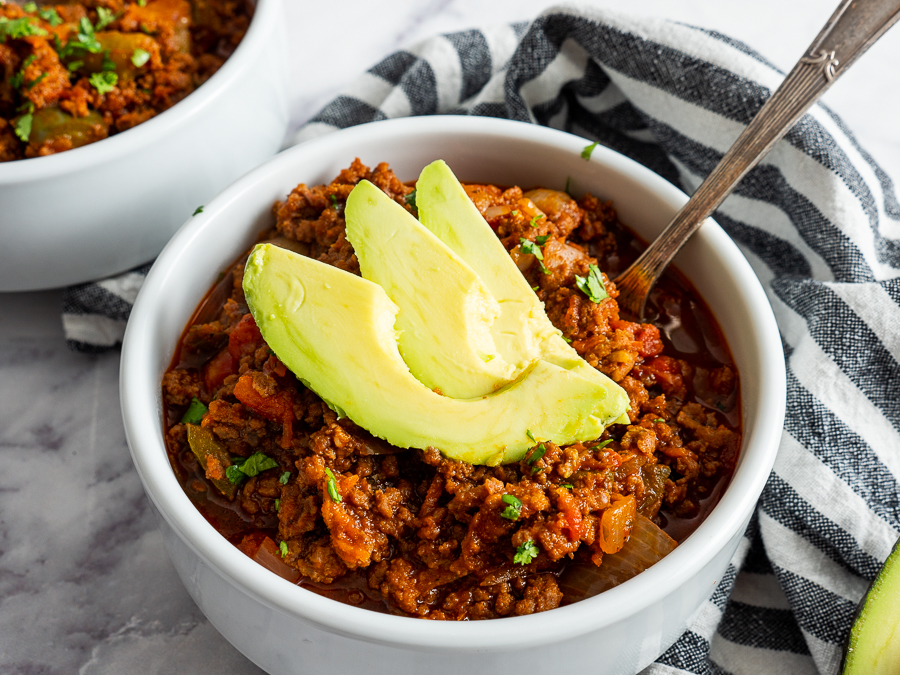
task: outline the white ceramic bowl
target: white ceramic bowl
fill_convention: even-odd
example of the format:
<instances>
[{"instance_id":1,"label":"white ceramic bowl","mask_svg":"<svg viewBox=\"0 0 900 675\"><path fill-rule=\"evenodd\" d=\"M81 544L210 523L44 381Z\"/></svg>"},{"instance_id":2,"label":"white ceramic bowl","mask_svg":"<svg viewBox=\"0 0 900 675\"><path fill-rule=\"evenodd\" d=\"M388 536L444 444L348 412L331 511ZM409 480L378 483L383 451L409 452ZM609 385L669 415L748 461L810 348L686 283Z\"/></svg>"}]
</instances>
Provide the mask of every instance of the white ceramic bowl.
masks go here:
<instances>
[{"instance_id":1,"label":"white ceramic bowl","mask_svg":"<svg viewBox=\"0 0 900 675\"><path fill-rule=\"evenodd\" d=\"M541 614L479 622L436 622L380 614L328 600L293 585L262 568L221 537L195 509L175 479L164 448L160 382L184 326L218 273L251 245L258 232L271 223L271 205L299 183L327 183L357 156L368 165L387 160L402 180L413 180L426 163L441 157L465 180L562 188L569 176L574 190L613 199L623 221L650 240L687 199L683 193L642 166L603 147L597 147L588 163L580 157L584 139L534 125L476 117L424 117L373 123L338 132L285 151L229 187L177 233L154 265L138 298L125 335L121 372L121 400L127 437L136 467L155 510L168 550L186 588L217 629L242 652L269 673L333 674L362 670L371 674L556 672L620 674L636 672L663 652L681 633L715 588L736 548L772 466L781 434L785 401L785 376L780 338L768 301L753 271L729 237L716 224L708 222L678 257L679 266L700 290L720 322L739 368L744 429L742 451L733 480L705 522L669 556L632 580L593 598Z\"/></svg>"},{"instance_id":2,"label":"white ceramic bowl","mask_svg":"<svg viewBox=\"0 0 900 675\"><path fill-rule=\"evenodd\" d=\"M286 52L281 0L257 0L254 16L242 42L218 72L184 100L143 124L108 139L55 155L0 163L0 292L43 289L86 281L117 273L153 259L184 220L234 180L278 151L284 138L288 121L286 94Z\"/></svg>"}]
</instances>

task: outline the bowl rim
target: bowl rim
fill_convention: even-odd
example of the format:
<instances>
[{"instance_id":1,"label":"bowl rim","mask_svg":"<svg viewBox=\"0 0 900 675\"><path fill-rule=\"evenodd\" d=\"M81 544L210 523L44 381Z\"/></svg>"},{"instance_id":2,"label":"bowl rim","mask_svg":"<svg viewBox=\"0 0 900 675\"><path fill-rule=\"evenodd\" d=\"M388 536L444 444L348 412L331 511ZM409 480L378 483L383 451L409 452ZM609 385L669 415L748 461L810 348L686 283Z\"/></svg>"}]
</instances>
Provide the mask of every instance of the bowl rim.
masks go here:
<instances>
[{"instance_id":1,"label":"bowl rim","mask_svg":"<svg viewBox=\"0 0 900 675\"><path fill-rule=\"evenodd\" d=\"M667 557L635 578L592 598L539 614L476 622L435 622L378 613L336 602L296 586L265 570L220 536L195 508L175 510L172 501L190 504L169 466L165 450L140 429L159 423L145 414L157 409L159 378L149 359L153 317L160 312L159 291L171 279L181 251L202 237L215 217L253 188L265 184L285 166L301 166L303 155L326 147L337 139L359 145L368 138L390 134L421 134L502 136L570 150L577 155L589 141L556 129L503 119L460 116L430 116L379 121L350 128L308 141L280 153L230 186L205 207L203 217L184 225L157 259L134 306L123 343L120 376L120 397L127 439L137 471L152 502L183 542L228 581L273 609L297 616L329 631L362 640L420 650L497 651L569 640L624 619L665 598L710 562L729 540L742 532L774 464L784 420L786 381L783 359L770 351L781 350L781 341L769 301L752 268L728 235L711 220L695 237L708 240L739 278L756 321L747 329L754 334L753 344L769 350L760 376L758 421L752 429L744 428L745 444L737 469L720 500L697 530ZM688 198L679 189L639 163L598 144L589 161L598 162L642 185L677 209Z\"/></svg>"},{"instance_id":2,"label":"bowl rim","mask_svg":"<svg viewBox=\"0 0 900 675\"><path fill-rule=\"evenodd\" d=\"M23 159L0 163L0 186L18 184L38 179L42 180L76 172L138 152L151 145L158 139L177 131L207 108L215 104L224 93L253 63L251 56L261 50L279 15L277 0L255 0L254 12L246 33L234 52L208 80L178 103L150 119L132 128L97 142L52 155Z\"/></svg>"}]
</instances>

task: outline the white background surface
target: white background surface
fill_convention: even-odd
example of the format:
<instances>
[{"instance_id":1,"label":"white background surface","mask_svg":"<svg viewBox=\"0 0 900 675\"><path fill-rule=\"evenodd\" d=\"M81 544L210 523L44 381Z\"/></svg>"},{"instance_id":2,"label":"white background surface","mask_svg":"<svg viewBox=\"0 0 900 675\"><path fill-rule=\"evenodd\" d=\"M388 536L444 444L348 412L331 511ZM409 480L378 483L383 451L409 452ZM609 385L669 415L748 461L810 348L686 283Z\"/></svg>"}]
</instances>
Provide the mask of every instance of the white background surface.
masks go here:
<instances>
[{"instance_id":1,"label":"white background surface","mask_svg":"<svg viewBox=\"0 0 900 675\"><path fill-rule=\"evenodd\" d=\"M30 673L105 673L256 674L260 672L219 636L185 593L164 551L126 449L118 407L118 352L92 358L67 351L59 318L59 291L0 295L0 664L0 672L11 675ZM292 65L291 94L295 126L311 116L357 75L393 51L437 33L530 18L550 4L539 0L349 0L339 3L286 0ZM596 0L587 4L640 14L660 16L720 31L744 41L786 71L797 60L834 8L830 0L630 0ZM900 27L887 35L823 99L844 119L866 148L896 179L900 176Z\"/></svg>"},{"instance_id":2,"label":"white background surface","mask_svg":"<svg viewBox=\"0 0 900 675\"><path fill-rule=\"evenodd\" d=\"M398 48L408 46L431 35L505 22L529 20L544 10L559 4L543 0L430 0L374 2L349 1L334 11L312 10L307 0L286 0L292 59L291 99L296 123L307 120L359 73ZM745 43L786 72L796 63L836 7L838 0L630 0L592 0L578 4L638 15L660 17L719 31ZM823 102L844 118L849 127L895 180L900 179L900 28L896 28L867 52L823 97ZM308 29L295 34L294 26L304 26ZM342 21L336 13L348 18Z\"/></svg>"}]
</instances>

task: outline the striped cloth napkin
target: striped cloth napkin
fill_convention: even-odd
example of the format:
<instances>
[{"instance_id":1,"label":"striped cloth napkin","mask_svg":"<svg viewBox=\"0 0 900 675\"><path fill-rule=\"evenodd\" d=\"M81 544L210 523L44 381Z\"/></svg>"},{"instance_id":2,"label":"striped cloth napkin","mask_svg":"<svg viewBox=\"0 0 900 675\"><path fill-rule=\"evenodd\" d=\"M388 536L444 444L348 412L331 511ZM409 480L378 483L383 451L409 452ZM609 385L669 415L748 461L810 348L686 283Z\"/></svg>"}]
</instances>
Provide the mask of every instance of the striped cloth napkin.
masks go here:
<instances>
[{"instance_id":1,"label":"striped cloth napkin","mask_svg":"<svg viewBox=\"0 0 900 675\"><path fill-rule=\"evenodd\" d=\"M780 326L788 366L787 416L778 459L749 528L724 578L685 634L644 673L836 674L855 608L900 533L900 398L895 393L900 374L900 208L891 182L836 115L817 105L743 182L714 216L740 246L764 284ZM390 56L364 74L299 132L296 141L376 119L442 113L505 117L559 128L599 142L632 157L690 193L712 169L784 75L750 48L721 34L681 24L583 8L556 7L530 23L440 36ZM74 349L92 350L112 346L119 338L142 269L125 276L68 290L64 318Z\"/></svg>"}]
</instances>

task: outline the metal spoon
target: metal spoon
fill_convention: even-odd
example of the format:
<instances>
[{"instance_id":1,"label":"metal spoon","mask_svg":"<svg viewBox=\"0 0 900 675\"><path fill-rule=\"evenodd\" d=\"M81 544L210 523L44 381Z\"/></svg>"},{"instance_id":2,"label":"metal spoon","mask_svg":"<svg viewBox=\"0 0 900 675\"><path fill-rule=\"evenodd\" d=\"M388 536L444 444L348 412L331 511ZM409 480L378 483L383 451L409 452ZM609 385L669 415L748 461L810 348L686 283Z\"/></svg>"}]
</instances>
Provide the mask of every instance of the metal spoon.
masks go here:
<instances>
[{"instance_id":1,"label":"metal spoon","mask_svg":"<svg viewBox=\"0 0 900 675\"><path fill-rule=\"evenodd\" d=\"M732 191L749 170L753 168L812 105L876 40L900 18L900 0L843 0L807 51L764 105L720 162L666 228L632 265L614 280L619 291L618 302L620 308L641 319L650 290L681 247Z\"/></svg>"}]
</instances>

